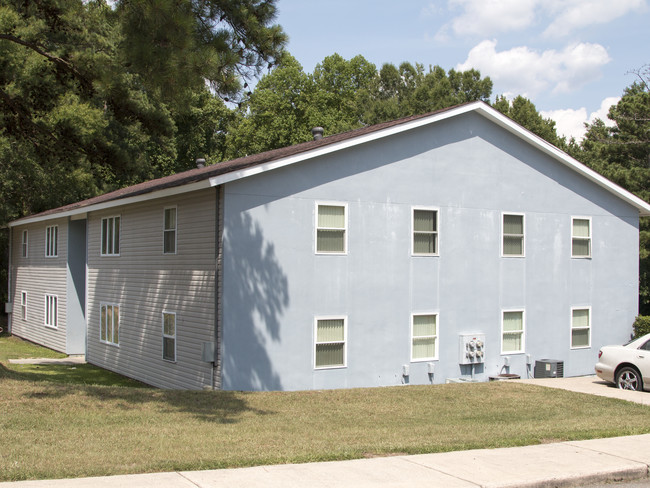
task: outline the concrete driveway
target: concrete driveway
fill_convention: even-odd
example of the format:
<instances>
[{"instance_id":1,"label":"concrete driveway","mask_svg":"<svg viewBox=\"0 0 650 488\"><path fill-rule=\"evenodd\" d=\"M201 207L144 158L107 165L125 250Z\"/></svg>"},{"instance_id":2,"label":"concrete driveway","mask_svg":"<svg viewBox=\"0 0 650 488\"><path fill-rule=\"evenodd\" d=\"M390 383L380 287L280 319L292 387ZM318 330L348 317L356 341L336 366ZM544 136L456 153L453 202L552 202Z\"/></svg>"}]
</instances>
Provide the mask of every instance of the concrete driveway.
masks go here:
<instances>
[{"instance_id":1,"label":"concrete driveway","mask_svg":"<svg viewBox=\"0 0 650 488\"><path fill-rule=\"evenodd\" d=\"M563 389L576 392L621 399L645 405L650 406L650 392L644 392L624 390L619 389L613 384L605 382L594 375L588 376L564 378L539 378L533 379L509 380L514 381L548 387Z\"/></svg>"}]
</instances>

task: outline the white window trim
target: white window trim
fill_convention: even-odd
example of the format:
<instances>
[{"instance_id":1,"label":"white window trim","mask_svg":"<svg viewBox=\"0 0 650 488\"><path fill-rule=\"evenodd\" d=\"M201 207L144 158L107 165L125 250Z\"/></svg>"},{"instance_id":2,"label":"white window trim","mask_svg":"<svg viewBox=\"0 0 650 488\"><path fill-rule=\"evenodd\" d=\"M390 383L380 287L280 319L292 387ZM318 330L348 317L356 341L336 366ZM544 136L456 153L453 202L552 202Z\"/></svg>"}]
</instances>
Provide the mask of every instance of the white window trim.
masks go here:
<instances>
[{"instance_id":1,"label":"white window trim","mask_svg":"<svg viewBox=\"0 0 650 488\"><path fill-rule=\"evenodd\" d=\"M411 206L411 255L415 257L421 257L440 256L440 210L438 207L416 206ZM435 231L436 239L436 253L416 253L414 247L414 237L415 233L414 224L414 215L416 210L430 211L434 211L436 215L436 227Z\"/></svg>"},{"instance_id":2,"label":"white window trim","mask_svg":"<svg viewBox=\"0 0 650 488\"><path fill-rule=\"evenodd\" d=\"M517 212L502 212L501 217L501 257L508 258L524 258L526 255L526 218L525 213ZM508 215L517 216L522 216L522 225L523 229L522 240L522 254L505 254L504 245L504 237L506 236L504 226L504 216ZM510 236L515 236L515 234L507 234Z\"/></svg>"},{"instance_id":3,"label":"white window trim","mask_svg":"<svg viewBox=\"0 0 650 488\"><path fill-rule=\"evenodd\" d=\"M163 234L162 251L163 255L176 255L178 246L178 210L177 206L168 206L163 209ZM174 252L165 252L165 233L173 230L175 239L174 244ZM166 229L165 226L165 221L166 211L170 209L175 209L175 225L173 229Z\"/></svg>"},{"instance_id":4,"label":"white window trim","mask_svg":"<svg viewBox=\"0 0 650 488\"><path fill-rule=\"evenodd\" d=\"M27 291L21 291L21 319L24 321L28 320L27 319Z\"/></svg>"},{"instance_id":5,"label":"white window trim","mask_svg":"<svg viewBox=\"0 0 650 488\"><path fill-rule=\"evenodd\" d=\"M121 324L121 317L120 319L121 311L121 307L118 303L100 302L99 325L99 339L100 343L108 345L115 347L119 347L119 339L122 335ZM102 340L101 335L101 311L103 307L112 307L112 313L111 315L113 318L114 308L118 306L118 343L106 340ZM114 339L114 327L112 327L113 335Z\"/></svg>"},{"instance_id":6,"label":"white window trim","mask_svg":"<svg viewBox=\"0 0 650 488\"><path fill-rule=\"evenodd\" d=\"M29 244L28 230L26 229L22 231L21 246L21 254L22 258L28 258L29 252L29 247L28 242Z\"/></svg>"},{"instance_id":7,"label":"white window trim","mask_svg":"<svg viewBox=\"0 0 650 488\"><path fill-rule=\"evenodd\" d=\"M439 336L440 328L439 317L439 313L436 311L432 312L422 312L412 313L410 316L410 362L421 362L434 361L439 359L439 345L440 341ZM420 337L435 337L435 347L434 356L425 358L421 358L413 359L413 341L414 337L413 333L414 325L414 316L436 316L436 334L432 336L417 336Z\"/></svg>"},{"instance_id":8,"label":"white window trim","mask_svg":"<svg viewBox=\"0 0 650 488\"><path fill-rule=\"evenodd\" d=\"M570 231L571 235L571 259L591 259L593 252L593 231L592 218L587 216L571 216L571 227ZM585 220L589 221L589 238L577 237L573 235L574 229L574 220ZM589 254L585 256L578 256L573 254L573 239L575 238L589 241Z\"/></svg>"},{"instance_id":9,"label":"white window trim","mask_svg":"<svg viewBox=\"0 0 650 488\"><path fill-rule=\"evenodd\" d=\"M501 355L506 355L524 354L526 350L526 314L524 308L515 308L511 309L501 309L501 335L500 339L501 343ZM522 349L515 351L505 351L504 348L504 316L506 312L521 312L522 316L522 324L521 341Z\"/></svg>"},{"instance_id":10,"label":"white window trim","mask_svg":"<svg viewBox=\"0 0 650 488\"><path fill-rule=\"evenodd\" d=\"M314 318L313 335L313 365L315 370L342 369L347 367L348 337L348 316L340 315L338 316L317 316ZM333 342L317 342L318 320L343 320L344 333L343 344L343 365L316 366L316 350L318 344L322 344L335 343ZM336 343L340 343L342 341L336 341Z\"/></svg>"},{"instance_id":11,"label":"white window trim","mask_svg":"<svg viewBox=\"0 0 650 488\"><path fill-rule=\"evenodd\" d=\"M49 328L58 329L58 295L49 294L45 294L44 313L44 325ZM54 300L55 307L52 312L51 306ZM50 323L52 318L54 320L54 324Z\"/></svg>"},{"instance_id":12,"label":"white window trim","mask_svg":"<svg viewBox=\"0 0 650 488\"><path fill-rule=\"evenodd\" d=\"M105 257L119 257L121 252L121 241L123 228L122 225L122 219L121 215L112 215L110 216L102 217L100 221L100 256ZM104 241L104 220L112 219L113 233L113 249L115 249L115 219L118 218L120 223L119 224L120 229L119 234L119 238L117 239L117 243L119 250L117 253L103 253Z\"/></svg>"},{"instance_id":13,"label":"white window trim","mask_svg":"<svg viewBox=\"0 0 650 488\"><path fill-rule=\"evenodd\" d=\"M54 225L45 227L45 258L54 258L58 257L58 225ZM55 235L53 240L52 238L52 231ZM50 237L48 240L48 233Z\"/></svg>"},{"instance_id":14,"label":"white window trim","mask_svg":"<svg viewBox=\"0 0 650 488\"><path fill-rule=\"evenodd\" d=\"M317 255L348 255L348 206L347 202L333 201L316 201L314 208L315 215L314 216L314 250ZM320 205L325 206L333 206L344 207L344 252L328 252L318 251L318 209Z\"/></svg>"},{"instance_id":15,"label":"white window trim","mask_svg":"<svg viewBox=\"0 0 650 488\"><path fill-rule=\"evenodd\" d=\"M570 321L570 325L569 344L571 350L590 349L592 346L592 334L593 330L592 325L592 311L591 306L572 306L569 319ZM589 325L585 328L573 328L573 312L576 310L587 310L588 312ZM573 330L589 330L589 341L588 345L584 346L573 346L572 342Z\"/></svg>"},{"instance_id":16,"label":"white window trim","mask_svg":"<svg viewBox=\"0 0 650 488\"><path fill-rule=\"evenodd\" d=\"M176 312L172 312L163 310L161 315L162 319L162 357L163 361L171 363L177 363L177 317ZM164 357L164 338L174 338L174 359L172 360L168 359ZM164 330L165 320L165 315L174 315L174 336L166 335Z\"/></svg>"}]
</instances>

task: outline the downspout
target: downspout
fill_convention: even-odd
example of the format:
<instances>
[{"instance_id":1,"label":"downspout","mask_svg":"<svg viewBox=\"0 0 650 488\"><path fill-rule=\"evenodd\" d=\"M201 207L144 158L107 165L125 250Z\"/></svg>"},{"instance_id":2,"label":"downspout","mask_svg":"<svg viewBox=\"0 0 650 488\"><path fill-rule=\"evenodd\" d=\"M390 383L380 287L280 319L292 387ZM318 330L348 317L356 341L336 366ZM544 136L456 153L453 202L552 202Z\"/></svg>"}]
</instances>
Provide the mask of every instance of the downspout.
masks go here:
<instances>
[{"instance_id":1,"label":"downspout","mask_svg":"<svg viewBox=\"0 0 650 488\"><path fill-rule=\"evenodd\" d=\"M212 376L212 385L213 389L222 389L222 326L223 314L222 310L223 306L223 237L224 219L223 204L224 196L223 187L220 185L216 187L216 214L215 237L216 266L215 287L215 333L214 338L215 342L213 367Z\"/></svg>"}]
</instances>

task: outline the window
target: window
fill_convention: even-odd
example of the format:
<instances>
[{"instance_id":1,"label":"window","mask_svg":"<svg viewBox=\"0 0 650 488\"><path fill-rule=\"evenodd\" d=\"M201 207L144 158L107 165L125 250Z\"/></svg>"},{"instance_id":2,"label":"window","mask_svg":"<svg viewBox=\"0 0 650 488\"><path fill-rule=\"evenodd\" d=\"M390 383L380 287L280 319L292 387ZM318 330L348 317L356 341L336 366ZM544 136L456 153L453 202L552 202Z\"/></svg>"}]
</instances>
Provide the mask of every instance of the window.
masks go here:
<instances>
[{"instance_id":1,"label":"window","mask_svg":"<svg viewBox=\"0 0 650 488\"><path fill-rule=\"evenodd\" d=\"M119 256L120 252L120 230L121 218L117 216L112 217L102 218L101 223L101 256Z\"/></svg>"},{"instance_id":2,"label":"window","mask_svg":"<svg viewBox=\"0 0 650 488\"><path fill-rule=\"evenodd\" d=\"M524 215L518 214L503 214L502 227L502 256L524 256Z\"/></svg>"},{"instance_id":3,"label":"window","mask_svg":"<svg viewBox=\"0 0 650 488\"><path fill-rule=\"evenodd\" d=\"M316 319L315 348L315 368L324 368L345 367L346 363L345 336L346 337L346 318L322 318Z\"/></svg>"},{"instance_id":4,"label":"window","mask_svg":"<svg viewBox=\"0 0 650 488\"><path fill-rule=\"evenodd\" d=\"M504 311L502 319L502 354L511 353L520 353L524 352L524 311Z\"/></svg>"},{"instance_id":5,"label":"window","mask_svg":"<svg viewBox=\"0 0 650 488\"><path fill-rule=\"evenodd\" d=\"M432 360L437 359L437 315L433 314L423 315L412 315L412 332L411 355L411 360L415 361Z\"/></svg>"},{"instance_id":6,"label":"window","mask_svg":"<svg viewBox=\"0 0 650 488\"><path fill-rule=\"evenodd\" d=\"M102 303L100 306L100 341L110 344L119 345L119 305Z\"/></svg>"},{"instance_id":7,"label":"window","mask_svg":"<svg viewBox=\"0 0 650 488\"><path fill-rule=\"evenodd\" d=\"M346 205L331 205L317 204L316 245L316 253L342 254L346 253Z\"/></svg>"},{"instance_id":8,"label":"window","mask_svg":"<svg viewBox=\"0 0 650 488\"><path fill-rule=\"evenodd\" d=\"M163 359L172 362L176 361L176 313L163 312Z\"/></svg>"},{"instance_id":9,"label":"window","mask_svg":"<svg viewBox=\"0 0 650 488\"><path fill-rule=\"evenodd\" d=\"M48 226L46 228L45 251L45 257L58 257L58 226Z\"/></svg>"},{"instance_id":10,"label":"window","mask_svg":"<svg viewBox=\"0 0 650 488\"><path fill-rule=\"evenodd\" d=\"M175 207L164 209L164 218L163 241L163 254L176 254L176 230L177 222L176 224L177 209Z\"/></svg>"},{"instance_id":11,"label":"window","mask_svg":"<svg viewBox=\"0 0 650 488\"><path fill-rule=\"evenodd\" d=\"M577 308L572 309L571 328L571 348L586 348L590 347L590 308Z\"/></svg>"},{"instance_id":12,"label":"window","mask_svg":"<svg viewBox=\"0 0 650 488\"><path fill-rule=\"evenodd\" d=\"M572 218L572 257L580 257L587 258L591 256L591 220L588 218Z\"/></svg>"},{"instance_id":13,"label":"window","mask_svg":"<svg viewBox=\"0 0 650 488\"><path fill-rule=\"evenodd\" d=\"M437 210L419 209L413 209L413 220L412 224L413 232L413 242L412 253L415 255L434 255L438 254L438 214Z\"/></svg>"},{"instance_id":14,"label":"window","mask_svg":"<svg viewBox=\"0 0 650 488\"><path fill-rule=\"evenodd\" d=\"M23 230L22 235L22 255L23 259L28 257L28 232L27 230Z\"/></svg>"},{"instance_id":15,"label":"window","mask_svg":"<svg viewBox=\"0 0 650 488\"><path fill-rule=\"evenodd\" d=\"M26 320L27 310L27 292L23 291L21 293L21 316L22 320Z\"/></svg>"},{"instance_id":16,"label":"window","mask_svg":"<svg viewBox=\"0 0 650 488\"><path fill-rule=\"evenodd\" d=\"M57 328L58 324L58 297L54 295L45 295L45 325L50 327Z\"/></svg>"}]
</instances>

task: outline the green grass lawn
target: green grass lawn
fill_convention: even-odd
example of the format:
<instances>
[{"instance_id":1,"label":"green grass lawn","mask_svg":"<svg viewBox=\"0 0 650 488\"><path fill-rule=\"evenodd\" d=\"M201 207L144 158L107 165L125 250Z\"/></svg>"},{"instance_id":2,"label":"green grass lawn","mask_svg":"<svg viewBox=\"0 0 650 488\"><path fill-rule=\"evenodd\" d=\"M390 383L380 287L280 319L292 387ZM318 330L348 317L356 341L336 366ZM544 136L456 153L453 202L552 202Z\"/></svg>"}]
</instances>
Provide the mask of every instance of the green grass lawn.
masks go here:
<instances>
[{"instance_id":1,"label":"green grass lawn","mask_svg":"<svg viewBox=\"0 0 650 488\"><path fill-rule=\"evenodd\" d=\"M0 358L0 480L42 479L180 470L191 470L344 459L403 453L409 454L525 445L566 440L650 433L649 407L617 400L511 382L293 392L219 392L175 391L119 386L96 386L51 381L49 375L32 376L10 367ZM4 349L10 339L0 336L0 352Z\"/></svg>"}]
</instances>

